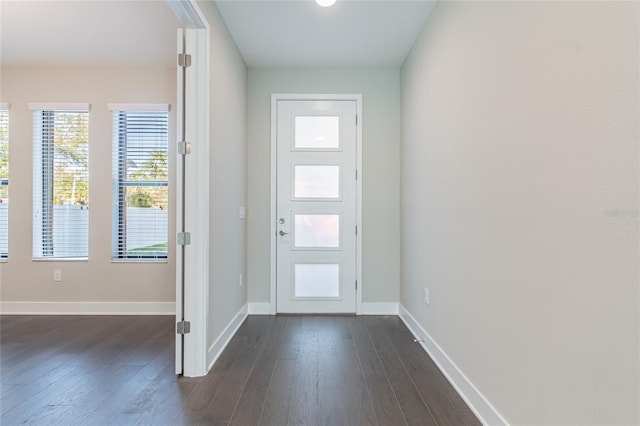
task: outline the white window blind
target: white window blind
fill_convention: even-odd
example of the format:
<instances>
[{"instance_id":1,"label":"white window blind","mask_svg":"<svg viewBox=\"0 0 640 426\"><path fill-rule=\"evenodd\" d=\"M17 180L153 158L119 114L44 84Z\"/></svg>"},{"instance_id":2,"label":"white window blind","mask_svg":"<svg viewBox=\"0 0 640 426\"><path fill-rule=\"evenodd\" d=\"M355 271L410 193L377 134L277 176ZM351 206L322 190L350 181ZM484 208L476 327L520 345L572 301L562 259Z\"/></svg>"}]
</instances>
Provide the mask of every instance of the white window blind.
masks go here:
<instances>
[{"instance_id":1,"label":"white window blind","mask_svg":"<svg viewBox=\"0 0 640 426\"><path fill-rule=\"evenodd\" d=\"M9 196L9 112L6 106L0 106L0 135L0 259L6 259L8 256L8 218Z\"/></svg>"},{"instance_id":2,"label":"white window blind","mask_svg":"<svg viewBox=\"0 0 640 426\"><path fill-rule=\"evenodd\" d=\"M33 113L33 259L64 258L88 258L89 186L89 153L88 134L89 118L88 105L84 110L68 109L39 109L47 106L37 105Z\"/></svg>"},{"instance_id":3,"label":"white window blind","mask_svg":"<svg viewBox=\"0 0 640 426\"><path fill-rule=\"evenodd\" d=\"M167 259L168 224L168 107L152 110L138 111L118 109L113 111L113 172L112 215L112 259L143 260Z\"/></svg>"}]
</instances>

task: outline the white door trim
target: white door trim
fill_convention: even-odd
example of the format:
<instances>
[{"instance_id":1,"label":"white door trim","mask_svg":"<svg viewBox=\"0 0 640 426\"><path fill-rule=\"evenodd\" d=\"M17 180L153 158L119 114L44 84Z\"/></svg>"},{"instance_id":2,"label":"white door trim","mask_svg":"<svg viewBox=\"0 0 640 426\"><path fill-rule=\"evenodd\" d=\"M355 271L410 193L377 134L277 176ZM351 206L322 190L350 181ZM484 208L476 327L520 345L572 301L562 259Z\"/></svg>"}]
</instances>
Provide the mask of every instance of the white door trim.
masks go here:
<instances>
[{"instance_id":1,"label":"white door trim","mask_svg":"<svg viewBox=\"0 0 640 426\"><path fill-rule=\"evenodd\" d=\"M362 164L362 94L272 94L271 99L271 166L270 189L270 311L271 316L276 314L276 248L277 202L276 198L277 184L277 102L287 100L347 100L356 102L357 119L356 132L356 159L358 174L356 189L356 223L358 230L356 241L356 279L358 283L356 294L356 315L362 315L362 290L363 286L362 273L362 237L363 233L362 220L362 183L363 179Z\"/></svg>"},{"instance_id":2,"label":"white door trim","mask_svg":"<svg viewBox=\"0 0 640 426\"><path fill-rule=\"evenodd\" d=\"M207 352L209 284L209 118L209 67L210 63L209 44L209 25L194 0L179 2L181 12L178 16L182 18L185 29L178 31L180 44L182 39L182 33L186 35L186 52L192 55L191 67L187 68L186 105L186 140L192 144L192 153L185 158L185 230L191 233L191 244L186 246L184 265L185 275L184 296L181 291L181 273L182 261L179 254L176 255L176 311L179 317L181 313L180 299L184 297L185 320L191 323L191 332L184 337L184 354L182 374L190 377L207 375ZM178 201L177 206L176 224L181 224L182 212L180 207L182 174L181 161L177 161L176 196ZM181 138L181 119L177 119L176 138ZM177 102L177 118L181 117L182 110L181 102ZM181 83L178 75L178 94L181 98ZM198 22L193 22L195 16L204 26L197 26ZM176 361L182 356L176 352Z\"/></svg>"}]
</instances>

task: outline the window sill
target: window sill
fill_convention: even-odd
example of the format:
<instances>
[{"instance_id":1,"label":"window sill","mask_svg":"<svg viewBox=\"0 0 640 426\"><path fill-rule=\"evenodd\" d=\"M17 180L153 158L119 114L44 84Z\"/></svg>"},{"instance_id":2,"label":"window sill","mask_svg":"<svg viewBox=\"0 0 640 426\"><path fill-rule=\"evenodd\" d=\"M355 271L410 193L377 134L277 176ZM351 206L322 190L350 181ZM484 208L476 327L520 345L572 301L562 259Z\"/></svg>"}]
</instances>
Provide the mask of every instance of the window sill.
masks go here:
<instances>
[{"instance_id":1,"label":"window sill","mask_svg":"<svg viewBox=\"0 0 640 426\"><path fill-rule=\"evenodd\" d=\"M32 258L33 263L34 262L88 262L88 257L80 258L56 258L52 257L50 258Z\"/></svg>"},{"instance_id":2,"label":"window sill","mask_svg":"<svg viewBox=\"0 0 640 426\"><path fill-rule=\"evenodd\" d=\"M121 263L134 264L138 263L145 264L163 264L168 263L168 259L111 259L111 263L114 264Z\"/></svg>"}]
</instances>

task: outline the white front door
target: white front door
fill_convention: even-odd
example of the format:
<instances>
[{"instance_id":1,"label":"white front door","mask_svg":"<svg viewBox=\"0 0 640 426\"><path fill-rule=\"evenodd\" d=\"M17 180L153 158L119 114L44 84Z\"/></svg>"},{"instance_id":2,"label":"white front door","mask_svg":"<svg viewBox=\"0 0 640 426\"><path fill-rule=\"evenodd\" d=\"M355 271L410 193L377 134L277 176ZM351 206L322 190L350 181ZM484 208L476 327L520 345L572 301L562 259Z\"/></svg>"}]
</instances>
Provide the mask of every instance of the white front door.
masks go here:
<instances>
[{"instance_id":1,"label":"white front door","mask_svg":"<svg viewBox=\"0 0 640 426\"><path fill-rule=\"evenodd\" d=\"M356 313L356 184L356 100L278 100L276 122L277 158L276 221L276 271L277 313Z\"/></svg>"}]
</instances>

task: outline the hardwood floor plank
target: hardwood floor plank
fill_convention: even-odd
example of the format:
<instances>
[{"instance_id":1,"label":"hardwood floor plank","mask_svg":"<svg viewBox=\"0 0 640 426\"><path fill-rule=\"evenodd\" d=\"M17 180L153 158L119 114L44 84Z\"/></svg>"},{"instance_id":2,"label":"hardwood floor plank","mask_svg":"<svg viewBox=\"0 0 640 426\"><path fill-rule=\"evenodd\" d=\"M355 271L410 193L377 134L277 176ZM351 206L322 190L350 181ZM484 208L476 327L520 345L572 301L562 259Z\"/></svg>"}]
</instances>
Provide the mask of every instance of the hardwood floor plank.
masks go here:
<instances>
[{"instance_id":1,"label":"hardwood floor plank","mask_svg":"<svg viewBox=\"0 0 640 426\"><path fill-rule=\"evenodd\" d=\"M128 413L133 412L143 413L148 412L153 409L158 398L160 398L159 394L163 394L165 391L165 387L172 385L177 381L177 377L171 374L173 370L173 366L167 363L163 365L163 370L138 393L136 398L130 401L121 411Z\"/></svg>"},{"instance_id":2,"label":"hardwood floor plank","mask_svg":"<svg viewBox=\"0 0 640 426\"><path fill-rule=\"evenodd\" d=\"M172 345L162 350L163 351L152 357L148 363L135 374L128 377L120 377L120 388L110 394L108 398L90 415L78 418L77 421L71 424L86 426L92 425L97 426L113 423L123 410L126 407L140 395L160 375L168 374L168 366L173 366L173 361L174 349ZM176 377L173 373L168 375Z\"/></svg>"},{"instance_id":3,"label":"hardwood floor plank","mask_svg":"<svg viewBox=\"0 0 640 426\"><path fill-rule=\"evenodd\" d=\"M114 364L125 363L123 364L145 365L158 353L167 346L167 341L174 337L173 327L174 319L168 316L157 320L152 321L148 331L136 344L127 344L111 362Z\"/></svg>"},{"instance_id":4,"label":"hardwood floor plank","mask_svg":"<svg viewBox=\"0 0 640 426\"><path fill-rule=\"evenodd\" d=\"M414 336L405 328L401 328L389 327L386 331L395 348L397 353L401 356L407 370L410 374L417 373L428 373L432 374L441 373L438 368L429 357L424 357L425 353L420 344L414 341Z\"/></svg>"},{"instance_id":5,"label":"hardwood floor plank","mask_svg":"<svg viewBox=\"0 0 640 426\"><path fill-rule=\"evenodd\" d=\"M139 412L129 412L125 413L119 413L117 417L113 420L104 424L112 426L118 426L139 425L143 424L142 419L145 413Z\"/></svg>"},{"instance_id":6,"label":"hardwood floor plank","mask_svg":"<svg viewBox=\"0 0 640 426\"><path fill-rule=\"evenodd\" d=\"M223 381L224 391L218 390L207 408L205 409L202 421L216 423L229 423L244 389L256 359L262 348L270 323L270 317L253 317L250 322L256 323L251 326L251 335L248 337L241 350Z\"/></svg>"},{"instance_id":7,"label":"hardwood floor plank","mask_svg":"<svg viewBox=\"0 0 640 426\"><path fill-rule=\"evenodd\" d=\"M41 392L55 388L53 385L60 379L70 374L74 374L78 367L63 364L51 368L44 374L30 382L20 384L15 388L13 393L3 394L1 403L3 408L2 413L6 413L26 400L33 397Z\"/></svg>"},{"instance_id":8,"label":"hardwood floor plank","mask_svg":"<svg viewBox=\"0 0 640 426\"><path fill-rule=\"evenodd\" d=\"M299 426L317 426L319 418L318 395L318 387L304 382L299 382L294 385L291 394L291 400L289 406L289 414L287 424Z\"/></svg>"},{"instance_id":9,"label":"hardwood floor plank","mask_svg":"<svg viewBox=\"0 0 640 426\"><path fill-rule=\"evenodd\" d=\"M243 392L230 421L228 425L241 426L247 426L259 424L269 386L268 384L257 384L253 386L247 386Z\"/></svg>"},{"instance_id":10,"label":"hardwood floor plank","mask_svg":"<svg viewBox=\"0 0 640 426\"><path fill-rule=\"evenodd\" d=\"M355 351L342 355L328 354L319 357L318 364L318 386L324 387L357 386L364 385L364 377L357 357Z\"/></svg>"},{"instance_id":11,"label":"hardwood floor plank","mask_svg":"<svg viewBox=\"0 0 640 426\"><path fill-rule=\"evenodd\" d=\"M154 319L146 316L139 318L133 318L129 316L123 316L122 318L110 319L111 325L108 331L103 332L98 341L92 344L84 350L78 352L69 362L83 364L87 363L104 365L113 363L124 348L139 344L140 340L139 330L135 327L129 325L135 320L138 328L147 329L154 324Z\"/></svg>"},{"instance_id":12,"label":"hardwood floor plank","mask_svg":"<svg viewBox=\"0 0 640 426\"><path fill-rule=\"evenodd\" d=\"M318 387L359 387L364 385L364 376L354 341L352 337L350 323L353 317L337 317L335 318L326 318L323 322L328 328L316 330L318 361Z\"/></svg>"},{"instance_id":13,"label":"hardwood floor plank","mask_svg":"<svg viewBox=\"0 0 640 426\"><path fill-rule=\"evenodd\" d=\"M49 316L0 316L0 421L3 425L32 424L91 426L118 425L326 425L479 425L477 419L397 317L288 316L249 316L237 331L207 376L200 378L177 377L174 373L174 318L168 317Z\"/></svg>"},{"instance_id":14,"label":"hardwood floor plank","mask_svg":"<svg viewBox=\"0 0 640 426\"><path fill-rule=\"evenodd\" d=\"M275 365L270 383L271 387L287 388L291 388L299 381L305 380L310 384L316 384L318 367L316 360L310 359L305 360L297 359L288 359L282 360L278 359Z\"/></svg>"},{"instance_id":15,"label":"hardwood floor plank","mask_svg":"<svg viewBox=\"0 0 640 426\"><path fill-rule=\"evenodd\" d=\"M54 331L58 330L58 326L64 326L72 321L69 317L65 317L57 318L53 316L25 316L22 320L16 318L15 322L11 322L7 330L3 330L3 334L1 337L1 343L5 343L18 341L27 342L33 340L35 336L42 337Z\"/></svg>"},{"instance_id":16,"label":"hardwood floor plank","mask_svg":"<svg viewBox=\"0 0 640 426\"><path fill-rule=\"evenodd\" d=\"M278 385L270 387L267 392L259 423L262 426L279 426L286 425L288 422L291 400L292 402L293 391L292 387Z\"/></svg>"},{"instance_id":17,"label":"hardwood floor plank","mask_svg":"<svg viewBox=\"0 0 640 426\"><path fill-rule=\"evenodd\" d=\"M4 333L9 333L13 331L15 327L26 322L32 321L37 317L28 315L0 315L0 327ZM3 343L2 340L5 336L0 336L0 343Z\"/></svg>"},{"instance_id":18,"label":"hardwood floor plank","mask_svg":"<svg viewBox=\"0 0 640 426\"><path fill-rule=\"evenodd\" d=\"M300 351L308 351L309 339L311 339L315 342L316 334L308 331L303 324L303 316L291 316L287 315L288 321L282 341L282 346L279 352L278 358L283 359L297 359L299 355L303 355L306 353Z\"/></svg>"},{"instance_id":19,"label":"hardwood floor plank","mask_svg":"<svg viewBox=\"0 0 640 426\"><path fill-rule=\"evenodd\" d=\"M438 425L445 425L450 426L463 425L467 424L444 393L438 390L439 386L433 380L431 374L421 373L417 373L413 375L413 380L418 391L430 410Z\"/></svg>"},{"instance_id":20,"label":"hardwood floor plank","mask_svg":"<svg viewBox=\"0 0 640 426\"><path fill-rule=\"evenodd\" d=\"M287 317L276 317L270 320L269 331L266 337L262 352L258 356L256 363L260 368L253 369L248 379L247 384L248 387L262 385L269 385L278 356L280 347L288 321Z\"/></svg>"},{"instance_id":21,"label":"hardwood floor plank","mask_svg":"<svg viewBox=\"0 0 640 426\"><path fill-rule=\"evenodd\" d=\"M93 410L97 409L113 392L117 391L122 384L122 378L129 377L136 374L142 367L134 365L120 364L122 365L111 366L107 365L96 369L93 374L83 376L82 379L76 382L73 387L64 391L51 396L47 405L73 405L82 406L86 408L93 407Z\"/></svg>"},{"instance_id":22,"label":"hardwood floor plank","mask_svg":"<svg viewBox=\"0 0 640 426\"><path fill-rule=\"evenodd\" d=\"M368 390L365 385L350 385L352 386L330 387L322 387L318 388L318 425L323 426L348 425L378 425L373 407L370 398Z\"/></svg>"},{"instance_id":23,"label":"hardwood floor plank","mask_svg":"<svg viewBox=\"0 0 640 426\"><path fill-rule=\"evenodd\" d=\"M51 401L55 399L60 392L64 393L72 389L77 385L82 383L86 376L94 373L99 367L95 366L88 369L82 369L76 365L75 367L67 371L56 380L44 389L22 399L11 408L3 412L0 418L0 424L16 424L25 422L33 415L41 411L43 407L50 405ZM3 401L3 407L5 406Z\"/></svg>"},{"instance_id":24,"label":"hardwood floor plank","mask_svg":"<svg viewBox=\"0 0 640 426\"><path fill-rule=\"evenodd\" d=\"M242 349L245 342L248 336L245 332L246 328L244 323L240 328L238 334L231 339L227 346L213 366L207 376L200 378L187 379L197 382L192 393L186 399L187 410L189 414L189 418L195 423L201 422L204 416L204 412L211 402L214 396L223 382L231 366L234 362Z\"/></svg>"},{"instance_id":25,"label":"hardwood floor plank","mask_svg":"<svg viewBox=\"0 0 640 426\"><path fill-rule=\"evenodd\" d=\"M138 424L159 425L173 425L190 423L189 414L185 408L182 399L178 395L191 393L195 385L195 381L182 380L173 374L174 366L170 363L163 373L159 375L143 390L132 409L125 409L122 413L135 412L140 412L141 414L137 419Z\"/></svg>"},{"instance_id":26,"label":"hardwood floor plank","mask_svg":"<svg viewBox=\"0 0 640 426\"><path fill-rule=\"evenodd\" d=\"M317 424L318 353L307 353L306 346L301 346L300 356L295 359L278 360L275 366L262 415L261 424L277 425L290 424L308 424L313 425ZM315 345L315 339L308 339L309 335L315 335L312 330L301 332L307 335L303 338L311 345Z\"/></svg>"},{"instance_id":27,"label":"hardwood floor plank","mask_svg":"<svg viewBox=\"0 0 640 426\"><path fill-rule=\"evenodd\" d=\"M62 425L80 415L86 414L86 410L84 408L73 405L47 405L24 421L24 424L35 425Z\"/></svg>"},{"instance_id":28,"label":"hardwood floor plank","mask_svg":"<svg viewBox=\"0 0 640 426\"><path fill-rule=\"evenodd\" d=\"M16 392L19 392L21 388L22 388L27 385L23 384L10 384L0 383L0 394L2 397L6 397L6 396Z\"/></svg>"},{"instance_id":29,"label":"hardwood floor plank","mask_svg":"<svg viewBox=\"0 0 640 426\"><path fill-rule=\"evenodd\" d=\"M73 349L80 346L85 349L91 345L94 339L102 333L109 325L92 318L82 319L76 322L73 333L66 332L71 319L67 317L53 319L47 317L27 323L34 329L20 337L20 343L23 349L22 351L5 358L5 354L2 355L2 365L10 367L10 371L4 378L9 381L17 376L21 376L27 371L32 371L34 365L44 369L57 362L51 362L51 358L55 356L65 358L74 353Z\"/></svg>"},{"instance_id":30,"label":"hardwood floor plank","mask_svg":"<svg viewBox=\"0 0 640 426\"><path fill-rule=\"evenodd\" d=\"M480 423L452 387L446 378L435 364L425 353L420 344L413 341L414 337L402 324L395 324L391 323L387 333L393 343L397 353L411 377L418 392L438 423L445 425L479 425Z\"/></svg>"},{"instance_id":31,"label":"hardwood floor plank","mask_svg":"<svg viewBox=\"0 0 640 426\"><path fill-rule=\"evenodd\" d=\"M374 346L381 360L392 388L395 394L408 425L426 425L433 426L438 425L413 384L410 377L398 357L386 333L384 320L379 318L366 318L369 333L374 342Z\"/></svg>"},{"instance_id":32,"label":"hardwood floor plank","mask_svg":"<svg viewBox=\"0 0 640 426\"><path fill-rule=\"evenodd\" d=\"M230 421L230 425L254 425L258 424L261 416L266 396L270 383L278 356L279 350L286 327L288 321L288 317L276 317L272 322L269 335L267 336L263 351L259 355L256 361L257 368L252 370L240 399Z\"/></svg>"},{"instance_id":33,"label":"hardwood floor plank","mask_svg":"<svg viewBox=\"0 0 640 426\"><path fill-rule=\"evenodd\" d=\"M377 354L368 332L365 322L359 319L355 319L350 325L351 333L364 377L367 382L382 381L387 381L387 379L384 368Z\"/></svg>"},{"instance_id":34,"label":"hardwood floor plank","mask_svg":"<svg viewBox=\"0 0 640 426\"><path fill-rule=\"evenodd\" d=\"M407 423L400 406L388 380L368 381L368 387L373 408L378 422L381 426L386 425L406 425Z\"/></svg>"}]
</instances>

